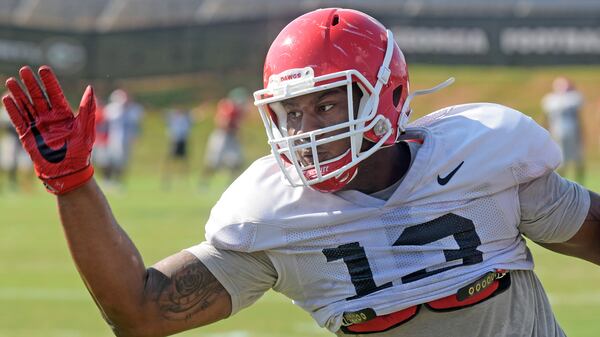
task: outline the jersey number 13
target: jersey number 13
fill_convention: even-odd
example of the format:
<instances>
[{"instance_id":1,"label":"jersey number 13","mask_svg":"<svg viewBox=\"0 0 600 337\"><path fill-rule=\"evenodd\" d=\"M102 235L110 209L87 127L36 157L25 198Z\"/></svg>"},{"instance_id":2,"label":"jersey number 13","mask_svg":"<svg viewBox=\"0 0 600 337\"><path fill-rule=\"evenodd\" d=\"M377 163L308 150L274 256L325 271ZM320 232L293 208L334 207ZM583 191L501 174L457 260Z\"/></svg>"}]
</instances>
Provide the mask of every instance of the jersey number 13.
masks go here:
<instances>
[{"instance_id":1,"label":"jersey number 13","mask_svg":"<svg viewBox=\"0 0 600 337\"><path fill-rule=\"evenodd\" d=\"M457 242L459 249L445 250L443 252L447 262L462 259L462 264L455 264L450 266L428 271L425 268L401 277L402 283L408 283L464 265L476 264L483 261L482 253L476 249L482 243L475 230L472 220L450 213L428 222L406 228L392 246L406 246L425 245L450 236ZM391 281L379 286L375 284L371 268L364 249L359 242L353 242L333 248L322 249L328 263L342 258L348 269L352 283L356 291L356 295L348 298L350 300L362 297L379 290L393 286Z\"/></svg>"}]
</instances>

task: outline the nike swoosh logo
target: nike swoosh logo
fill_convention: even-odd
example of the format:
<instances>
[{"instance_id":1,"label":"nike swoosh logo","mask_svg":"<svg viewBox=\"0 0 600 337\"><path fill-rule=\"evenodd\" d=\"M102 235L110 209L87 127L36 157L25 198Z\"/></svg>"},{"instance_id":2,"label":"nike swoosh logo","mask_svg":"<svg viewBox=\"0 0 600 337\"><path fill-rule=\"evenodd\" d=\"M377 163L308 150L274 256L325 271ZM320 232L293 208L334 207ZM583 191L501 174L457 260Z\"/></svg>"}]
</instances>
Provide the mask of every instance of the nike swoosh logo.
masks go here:
<instances>
[{"instance_id":1,"label":"nike swoosh logo","mask_svg":"<svg viewBox=\"0 0 600 337\"><path fill-rule=\"evenodd\" d=\"M438 183L443 186L444 185L446 185L454 175L461 167L464 163L464 161L462 161L458 166L445 177L443 178L438 175L437 178Z\"/></svg>"},{"instance_id":2,"label":"nike swoosh logo","mask_svg":"<svg viewBox=\"0 0 600 337\"><path fill-rule=\"evenodd\" d=\"M51 149L46 143L43 137L40 132L35 125L31 125L31 131L33 134L36 141L36 145L42 157L47 161L51 163L58 163L62 161L66 157L67 149L67 142L65 141L64 145L60 148L56 150Z\"/></svg>"}]
</instances>

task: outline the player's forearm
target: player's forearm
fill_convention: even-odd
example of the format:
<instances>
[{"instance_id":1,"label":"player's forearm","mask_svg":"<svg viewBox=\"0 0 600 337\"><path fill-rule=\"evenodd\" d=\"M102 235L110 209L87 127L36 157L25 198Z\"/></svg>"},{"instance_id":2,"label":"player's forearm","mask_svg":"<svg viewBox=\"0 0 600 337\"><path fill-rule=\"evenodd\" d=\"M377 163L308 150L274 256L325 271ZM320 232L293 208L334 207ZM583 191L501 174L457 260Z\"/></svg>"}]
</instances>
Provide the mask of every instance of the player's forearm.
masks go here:
<instances>
[{"instance_id":1,"label":"player's forearm","mask_svg":"<svg viewBox=\"0 0 600 337\"><path fill-rule=\"evenodd\" d=\"M66 194L58 196L58 204L60 215L68 245L78 270L87 286L106 317L112 324L119 325L125 320L131 320L141 312L139 306L143 303L142 298L146 272L142 258L136 248L127 235L117 223L104 196L93 179L79 188Z\"/></svg>"}]
</instances>

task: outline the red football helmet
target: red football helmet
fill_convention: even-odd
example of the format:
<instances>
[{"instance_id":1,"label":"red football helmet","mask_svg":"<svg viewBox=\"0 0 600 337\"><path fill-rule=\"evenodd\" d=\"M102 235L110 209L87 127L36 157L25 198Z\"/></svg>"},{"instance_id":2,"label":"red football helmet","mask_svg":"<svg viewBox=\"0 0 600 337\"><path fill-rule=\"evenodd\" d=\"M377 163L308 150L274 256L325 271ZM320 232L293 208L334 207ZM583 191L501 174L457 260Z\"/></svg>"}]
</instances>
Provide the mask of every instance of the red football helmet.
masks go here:
<instances>
[{"instance_id":1,"label":"red football helmet","mask_svg":"<svg viewBox=\"0 0 600 337\"><path fill-rule=\"evenodd\" d=\"M303 15L289 23L274 40L267 54L264 67L264 89L254 92L255 101L264 123L273 153L287 179L295 186L306 185L324 192L337 191L353 179L357 171L357 164L382 147L394 144L406 125L410 111L407 100L409 85L408 71L404 56L394 39L391 32L375 19L359 11L347 9L331 8L316 10ZM343 123L296 135L288 135L286 124L287 117L279 102L294 97L342 86L346 86L348 97L348 122ZM336 158L323 161L318 161L317 146L343 138L350 137L350 147L347 152ZM353 106L352 91L353 84L357 85L362 92L357 115ZM307 148L312 150L314 162L308 165L299 159L299 151ZM367 149L362 146L363 138L374 144ZM345 131L330 138L324 135L339 130Z\"/></svg>"}]
</instances>

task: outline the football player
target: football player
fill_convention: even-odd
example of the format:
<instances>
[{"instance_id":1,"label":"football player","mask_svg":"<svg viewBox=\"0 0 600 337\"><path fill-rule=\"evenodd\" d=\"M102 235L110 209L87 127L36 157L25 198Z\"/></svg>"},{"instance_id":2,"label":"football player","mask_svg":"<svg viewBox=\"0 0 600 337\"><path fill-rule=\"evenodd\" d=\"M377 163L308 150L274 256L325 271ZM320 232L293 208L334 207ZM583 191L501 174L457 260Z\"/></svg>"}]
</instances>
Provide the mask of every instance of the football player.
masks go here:
<instances>
[{"instance_id":1,"label":"football player","mask_svg":"<svg viewBox=\"0 0 600 337\"><path fill-rule=\"evenodd\" d=\"M554 173L561 160L560 152L545 130L524 114L501 105L482 103L447 107L408 124L411 97L422 92L410 93L407 64L390 31L365 13L347 9L330 8L313 11L293 20L275 39L265 59L264 88L254 94L273 154L256 160L224 193L212 211L206 227L206 240L146 268L138 251L116 221L107 202L94 180L89 158L94 136L94 96L91 88L86 89L77 115L72 113L50 68L40 67L41 88L29 67L20 70L25 92L13 77L6 82L11 94L3 100L40 177L50 192L56 194L61 219L75 263L102 314L118 336L163 336L221 320L254 303L269 288L284 294L313 316L317 324L338 335L413 336L564 336L537 276L524 236L552 250L600 264L600 196Z\"/></svg>"}]
</instances>

